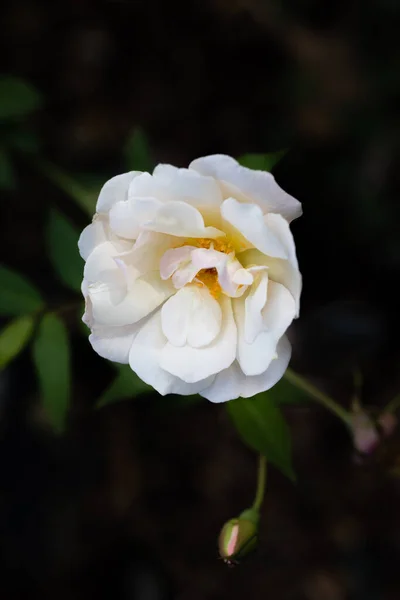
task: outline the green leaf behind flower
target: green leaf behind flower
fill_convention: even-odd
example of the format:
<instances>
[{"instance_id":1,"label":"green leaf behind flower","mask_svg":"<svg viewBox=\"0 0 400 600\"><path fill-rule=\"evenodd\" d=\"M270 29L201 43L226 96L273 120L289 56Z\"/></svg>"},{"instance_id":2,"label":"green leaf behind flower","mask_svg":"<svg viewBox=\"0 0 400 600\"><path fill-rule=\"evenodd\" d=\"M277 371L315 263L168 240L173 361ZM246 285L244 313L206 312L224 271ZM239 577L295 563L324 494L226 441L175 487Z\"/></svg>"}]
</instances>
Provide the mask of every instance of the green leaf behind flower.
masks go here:
<instances>
[{"instance_id":1,"label":"green leaf behind flower","mask_svg":"<svg viewBox=\"0 0 400 600\"><path fill-rule=\"evenodd\" d=\"M29 315L16 318L7 324L0 333L0 369L2 369L22 351L29 341L33 332L34 326L34 317Z\"/></svg>"},{"instance_id":2,"label":"green leaf behind flower","mask_svg":"<svg viewBox=\"0 0 400 600\"><path fill-rule=\"evenodd\" d=\"M117 370L117 374L115 378L109 386L103 393L98 400L96 404L96 408L100 408L123 399L132 398L146 392L152 391L152 388L146 384L130 369L129 365L114 365Z\"/></svg>"},{"instance_id":3,"label":"green leaf behind flower","mask_svg":"<svg viewBox=\"0 0 400 600\"><path fill-rule=\"evenodd\" d=\"M50 421L56 431L60 434L63 430L70 400L71 377L70 366L70 348L67 330L62 320L55 314L47 313L41 321L38 332L33 344L33 357L37 372L43 405Z\"/></svg>"},{"instance_id":4,"label":"green leaf behind flower","mask_svg":"<svg viewBox=\"0 0 400 600\"><path fill-rule=\"evenodd\" d=\"M124 154L127 167L130 170L151 172L155 166L151 156L151 152L149 143L147 137L141 128L136 128L127 141L124 150Z\"/></svg>"},{"instance_id":5,"label":"green leaf behind flower","mask_svg":"<svg viewBox=\"0 0 400 600\"><path fill-rule=\"evenodd\" d=\"M46 234L46 238L49 258L60 279L66 286L75 291L80 292L83 273L83 263L78 250L78 245L79 233L66 217L57 210L53 208L50 213Z\"/></svg>"},{"instance_id":6,"label":"green leaf behind flower","mask_svg":"<svg viewBox=\"0 0 400 600\"><path fill-rule=\"evenodd\" d=\"M253 449L265 455L269 461L281 470L289 479L294 480L295 476L292 465L291 446L291 441L289 429L278 406L267 392L251 398L241 398L226 403L227 410L238 432L245 443Z\"/></svg>"},{"instance_id":7,"label":"green leaf behind flower","mask_svg":"<svg viewBox=\"0 0 400 600\"><path fill-rule=\"evenodd\" d=\"M38 310L43 307L43 301L39 292L25 277L14 271L4 266L0 266L0 315L7 316L15 316L30 313Z\"/></svg>"},{"instance_id":8,"label":"green leaf behind flower","mask_svg":"<svg viewBox=\"0 0 400 600\"><path fill-rule=\"evenodd\" d=\"M262 393L267 395L273 401L278 405L305 404L310 401L310 396L305 392L294 385L289 381L284 376L278 383L269 390Z\"/></svg>"},{"instance_id":9,"label":"green leaf behind flower","mask_svg":"<svg viewBox=\"0 0 400 600\"><path fill-rule=\"evenodd\" d=\"M0 120L17 119L25 116L41 107L42 103L42 98L35 88L24 80L17 77L2 75L0 78Z\"/></svg>"},{"instance_id":10,"label":"green leaf behind flower","mask_svg":"<svg viewBox=\"0 0 400 600\"><path fill-rule=\"evenodd\" d=\"M277 152L264 154L262 153L251 153L245 154L238 158L238 161L241 165L251 169L257 170L261 170L271 172L277 163L284 157L288 150L283 150Z\"/></svg>"}]
</instances>

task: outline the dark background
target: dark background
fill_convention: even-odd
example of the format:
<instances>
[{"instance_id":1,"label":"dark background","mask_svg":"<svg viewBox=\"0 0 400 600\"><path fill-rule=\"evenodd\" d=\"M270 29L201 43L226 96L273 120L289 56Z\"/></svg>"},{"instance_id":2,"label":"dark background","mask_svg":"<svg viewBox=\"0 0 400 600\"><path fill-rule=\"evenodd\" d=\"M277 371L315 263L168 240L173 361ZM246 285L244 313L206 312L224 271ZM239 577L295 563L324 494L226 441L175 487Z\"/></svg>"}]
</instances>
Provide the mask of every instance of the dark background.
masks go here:
<instances>
[{"instance_id":1,"label":"dark background","mask_svg":"<svg viewBox=\"0 0 400 600\"><path fill-rule=\"evenodd\" d=\"M75 0L55 2L12 0L2 6L1 59L4 73L25 77L44 94L45 106L30 123L42 140L43 154L68 171L97 173L100 182L124 170L120 151L133 127L142 126L149 139L155 160L184 166L195 157L210 153L240 154L291 149L274 171L279 184L303 203L304 215L293 227L304 284L301 319L290 329L294 347L292 366L331 392L342 404L349 405L353 369L362 370L364 399L368 405L383 406L400 390L399 347L400 206L399 201L399 6L394 0L345 2L229 0L178 1L148 0L105 1ZM110 366L95 356L72 317L69 323L74 346L74 399L66 435L59 439L44 426L28 350L0 375L0 598L179 600L256 599L293 600L397 600L400 596L400 511L397 472L400 449L395 435L375 457L357 464L348 434L334 417L314 406L288 407L285 411L291 426L298 483L294 486L271 469L259 551L236 569L230 569L217 559L216 539L221 525L251 503L257 460L240 442L222 407L204 402L174 411L150 395L95 411L92 404L113 375ZM4 194L0 205L2 261L32 278L53 305L67 300L51 269L43 241L43 226L49 205L56 204L82 229L88 218L60 191L25 161L17 161L18 191Z\"/></svg>"}]
</instances>

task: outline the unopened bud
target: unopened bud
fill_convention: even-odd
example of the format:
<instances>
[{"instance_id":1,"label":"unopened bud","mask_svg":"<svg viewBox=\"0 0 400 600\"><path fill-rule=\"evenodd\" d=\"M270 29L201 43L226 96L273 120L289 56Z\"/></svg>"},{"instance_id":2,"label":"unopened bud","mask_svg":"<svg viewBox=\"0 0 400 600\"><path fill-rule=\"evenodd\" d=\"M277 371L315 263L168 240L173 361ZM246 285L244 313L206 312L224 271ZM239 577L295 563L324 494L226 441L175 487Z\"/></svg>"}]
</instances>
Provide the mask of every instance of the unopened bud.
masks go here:
<instances>
[{"instance_id":1,"label":"unopened bud","mask_svg":"<svg viewBox=\"0 0 400 600\"><path fill-rule=\"evenodd\" d=\"M377 421L382 431L383 437L387 437L391 436L397 426L398 422L397 417L393 413L387 412L383 412L379 417Z\"/></svg>"},{"instance_id":2,"label":"unopened bud","mask_svg":"<svg viewBox=\"0 0 400 600\"><path fill-rule=\"evenodd\" d=\"M371 454L379 444L379 434L373 420L365 412L360 411L352 415L351 424L352 428L354 448L362 454Z\"/></svg>"},{"instance_id":3,"label":"unopened bud","mask_svg":"<svg viewBox=\"0 0 400 600\"><path fill-rule=\"evenodd\" d=\"M258 514L251 509L243 512L238 518L232 519L225 523L221 531L219 538L219 554L226 564L231 565L237 564L246 556L254 550L257 544L258 536Z\"/></svg>"},{"instance_id":4,"label":"unopened bud","mask_svg":"<svg viewBox=\"0 0 400 600\"><path fill-rule=\"evenodd\" d=\"M352 414L351 424L353 436L354 446L360 453L368 455L375 451L382 438L387 438L392 434L397 425L397 419L394 414L387 412L383 412L375 421L365 412L359 409Z\"/></svg>"}]
</instances>

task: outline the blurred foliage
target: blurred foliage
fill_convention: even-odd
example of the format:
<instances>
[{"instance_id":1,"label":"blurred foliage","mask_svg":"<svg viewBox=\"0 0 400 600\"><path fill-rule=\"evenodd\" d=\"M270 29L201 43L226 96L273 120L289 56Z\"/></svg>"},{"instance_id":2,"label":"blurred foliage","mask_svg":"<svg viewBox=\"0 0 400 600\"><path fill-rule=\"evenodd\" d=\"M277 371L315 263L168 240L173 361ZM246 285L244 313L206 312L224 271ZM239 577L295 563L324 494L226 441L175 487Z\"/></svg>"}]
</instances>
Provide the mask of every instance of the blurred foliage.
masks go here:
<instances>
[{"instance_id":1,"label":"blurred foliage","mask_svg":"<svg viewBox=\"0 0 400 600\"><path fill-rule=\"evenodd\" d=\"M0 369L2 369L15 357L21 352L29 341L33 332L35 321L33 316L26 315L15 319L8 323L0 333Z\"/></svg>"},{"instance_id":2,"label":"blurred foliage","mask_svg":"<svg viewBox=\"0 0 400 600\"><path fill-rule=\"evenodd\" d=\"M291 480L295 479L292 463L290 432L279 408L267 391L252 398L240 398L226 403L227 410L236 428L243 440L248 446L267 457L269 461L281 470Z\"/></svg>"},{"instance_id":3,"label":"blurred foliage","mask_svg":"<svg viewBox=\"0 0 400 600\"><path fill-rule=\"evenodd\" d=\"M37 334L33 344L33 359L36 367L43 405L52 425L57 432L62 432L65 427L65 422L70 403L71 381L70 356L70 348L68 332L63 321L55 313L48 313L43 318L39 326Z\"/></svg>"},{"instance_id":4,"label":"blurred foliage","mask_svg":"<svg viewBox=\"0 0 400 600\"><path fill-rule=\"evenodd\" d=\"M123 151L126 166L128 170L145 171L151 172L154 167L154 163L151 157L150 145L145 134L141 128L135 128L131 135L129 136Z\"/></svg>"},{"instance_id":5,"label":"blurred foliage","mask_svg":"<svg viewBox=\"0 0 400 600\"><path fill-rule=\"evenodd\" d=\"M32 113L40 108L43 103L41 94L35 88L25 81L16 77L1 75L0 80L0 189L13 190L16 186L16 176L12 161L12 153L16 151L23 154L31 154L38 152L39 144L37 138L26 126L26 120Z\"/></svg>"},{"instance_id":6,"label":"blurred foliage","mask_svg":"<svg viewBox=\"0 0 400 600\"><path fill-rule=\"evenodd\" d=\"M1 290L0 297L0 315L6 316L21 315L40 310L43 306L43 301L39 292L25 277L4 266L0 266L0 286Z\"/></svg>"},{"instance_id":7,"label":"blurred foliage","mask_svg":"<svg viewBox=\"0 0 400 600\"><path fill-rule=\"evenodd\" d=\"M242 155L238 158L238 162L243 166L252 169L257 170L261 170L270 172L286 154L288 150L283 150L278 152L270 153L250 153Z\"/></svg>"},{"instance_id":8,"label":"blurred foliage","mask_svg":"<svg viewBox=\"0 0 400 600\"><path fill-rule=\"evenodd\" d=\"M137 395L153 390L146 384L130 369L129 365L113 364L117 371L117 375L112 382L106 389L96 403L97 409L123 399L131 398Z\"/></svg>"},{"instance_id":9,"label":"blurred foliage","mask_svg":"<svg viewBox=\"0 0 400 600\"><path fill-rule=\"evenodd\" d=\"M78 251L78 245L79 233L66 217L56 209L52 208L50 213L46 231L46 239L48 251L48 255L59 278L69 288L79 293L81 289L82 273L82 261Z\"/></svg>"},{"instance_id":10,"label":"blurred foliage","mask_svg":"<svg viewBox=\"0 0 400 600\"><path fill-rule=\"evenodd\" d=\"M40 108L42 104L42 100L41 96L36 89L24 80L16 77L2 75L0 78L0 121L4 121L20 119Z\"/></svg>"}]
</instances>

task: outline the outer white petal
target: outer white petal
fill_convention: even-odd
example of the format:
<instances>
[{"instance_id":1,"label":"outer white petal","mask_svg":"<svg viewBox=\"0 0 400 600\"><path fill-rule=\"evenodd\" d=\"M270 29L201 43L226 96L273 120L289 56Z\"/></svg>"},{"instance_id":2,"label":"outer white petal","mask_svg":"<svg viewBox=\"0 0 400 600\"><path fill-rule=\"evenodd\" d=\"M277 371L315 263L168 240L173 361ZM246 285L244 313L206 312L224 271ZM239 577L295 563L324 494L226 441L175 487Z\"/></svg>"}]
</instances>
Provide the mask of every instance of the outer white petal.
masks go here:
<instances>
[{"instance_id":1,"label":"outer white petal","mask_svg":"<svg viewBox=\"0 0 400 600\"><path fill-rule=\"evenodd\" d=\"M102 357L112 361L121 363L128 364L129 360L129 353L134 339L143 322L133 325L122 327L102 327L94 326L89 337L89 341L96 352Z\"/></svg>"},{"instance_id":2,"label":"outer white petal","mask_svg":"<svg viewBox=\"0 0 400 600\"><path fill-rule=\"evenodd\" d=\"M175 347L169 342L162 351L160 361L160 366L167 371L189 383L197 382L210 376L230 366L235 358L237 338L237 331L232 311L231 299L226 296L221 297L222 325L219 335L208 346L200 348L194 348L188 345L180 347Z\"/></svg>"},{"instance_id":3,"label":"outer white petal","mask_svg":"<svg viewBox=\"0 0 400 600\"><path fill-rule=\"evenodd\" d=\"M93 322L92 306L91 303L90 298L86 295L88 294L84 293L85 301L85 308L84 313L82 316L82 320L85 325L90 328L92 328L94 323ZM82 288L84 288L85 279L82 283Z\"/></svg>"},{"instance_id":4,"label":"outer white petal","mask_svg":"<svg viewBox=\"0 0 400 600\"><path fill-rule=\"evenodd\" d=\"M161 280L158 272L151 272L137 278L132 284L129 290L120 286L118 289L113 289L111 286L100 283L93 284L89 286L89 296L91 301L94 320L99 324L114 326L122 326L136 323L149 314L173 294L175 290L171 282L165 282Z\"/></svg>"},{"instance_id":5,"label":"outer white petal","mask_svg":"<svg viewBox=\"0 0 400 600\"><path fill-rule=\"evenodd\" d=\"M131 171L114 177L105 183L100 192L99 195L96 207L96 211L99 213L108 213L112 206L119 201L123 201L127 199L129 186L134 179L142 173L138 171Z\"/></svg>"},{"instance_id":6,"label":"outer white petal","mask_svg":"<svg viewBox=\"0 0 400 600\"><path fill-rule=\"evenodd\" d=\"M116 234L124 238L132 239L136 239L139 235L141 231L141 224L150 220L156 215L158 208L163 205L160 200L150 197L132 197L125 201L118 202L110 209L110 227Z\"/></svg>"},{"instance_id":7,"label":"outer white petal","mask_svg":"<svg viewBox=\"0 0 400 600\"><path fill-rule=\"evenodd\" d=\"M246 376L240 368L239 364L235 361L232 366L218 374L211 386L200 392L200 395L212 402L217 403L223 402L235 399L239 397L250 397L267 390L273 387L283 376L288 366L291 355L291 346L286 336L283 336L279 342L277 348L277 358L273 360L266 371L259 375L253 376Z\"/></svg>"},{"instance_id":8,"label":"outer white petal","mask_svg":"<svg viewBox=\"0 0 400 600\"><path fill-rule=\"evenodd\" d=\"M265 371L275 356L277 343L289 326L295 315L295 305L293 297L287 289L280 284L269 281L268 286L268 300L262 312L264 329L251 344L246 341L246 315L244 299L236 299L233 303L236 323L238 328L238 347L237 358L241 368L246 375L252 376L261 374Z\"/></svg>"},{"instance_id":9,"label":"outer white petal","mask_svg":"<svg viewBox=\"0 0 400 600\"><path fill-rule=\"evenodd\" d=\"M78 241L78 248L81 256L85 261L92 251L99 245L109 240L107 233L108 226L106 217L98 215L95 215L93 222L86 227L82 232Z\"/></svg>"},{"instance_id":10,"label":"outer white petal","mask_svg":"<svg viewBox=\"0 0 400 600\"><path fill-rule=\"evenodd\" d=\"M207 288L202 288L195 285L191 285L183 288L168 300L161 309L162 319L162 328L165 336L172 345L180 347L186 344L195 348L206 346L216 338L221 329L222 313L219 303L212 297Z\"/></svg>"},{"instance_id":11,"label":"outer white petal","mask_svg":"<svg viewBox=\"0 0 400 600\"><path fill-rule=\"evenodd\" d=\"M182 237L191 237L196 238L200 237L211 238L216 238L226 235L222 232L214 227L205 227L203 218L200 212L192 206L183 202L175 201L166 203L159 208L153 219L142 224L142 228L145 230L167 234Z\"/></svg>"},{"instance_id":12,"label":"outer white petal","mask_svg":"<svg viewBox=\"0 0 400 600\"><path fill-rule=\"evenodd\" d=\"M133 371L146 383L152 386L162 395L173 393L183 395L189 395L197 393L212 383L214 377L209 377L204 380L193 383L187 383L167 372L160 367L160 360L162 352L167 342L162 330L161 321L161 311L157 311L144 325L140 330L134 340L131 349L129 357L129 363Z\"/></svg>"},{"instance_id":13,"label":"outer white petal","mask_svg":"<svg viewBox=\"0 0 400 600\"><path fill-rule=\"evenodd\" d=\"M278 214L267 214L265 220L267 225L281 241L285 248L288 256L289 269L286 270L287 276L287 286L293 295L296 303L296 316L298 316L300 307L300 298L302 286L302 278L299 269L296 253L295 243L288 223ZM270 276L277 281L286 285L286 284L279 275L279 265L270 264Z\"/></svg>"},{"instance_id":14,"label":"outer white petal","mask_svg":"<svg viewBox=\"0 0 400 600\"><path fill-rule=\"evenodd\" d=\"M209 175L220 181L222 190L225 198L232 196L243 202L255 202L261 207L263 212L272 212L281 214L289 222L302 214L301 203L281 189L271 173L249 169L240 165L237 161L227 155L212 155L194 160L188 167L204 175Z\"/></svg>"},{"instance_id":15,"label":"outer white petal","mask_svg":"<svg viewBox=\"0 0 400 600\"><path fill-rule=\"evenodd\" d=\"M153 170L153 175L159 187L161 197L165 201L172 201L176 200L186 202L197 208L212 207L218 207L222 202L222 196L221 191L217 183L212 177L204 176L192 170L179 168L166 164L160 164Z\"/></svg>"},{"instance_id":16,"label":"outer white petal","mask_svg":"<svg viewBox=\"0 0 400 600\"><path fill-rule=\"evenodd\" d=\"M88 290L92 284L97 283L107 286L114 291L117 296L120 292L122 298L125 288L125 280L122 272L115 261L115 257L119 254L111 242L106 242L96 247L89 255L84 268L84 278L87 282Z\"/></svg>"},{"instance_id":17,"label":"outer white petal","mask_svg":"<svg viewBox=\"0 0 400 600\"><path fill-rule=\"evenodd\" d=\"M256 248L265 254L269 256L283 259L287 259L287 251L281 241L264 221L264 216L259 206L255 204L242 204L233 198L229 198L223 202L221 209L221 214L224 220L228 222L238 232Z\"/></svg>"}]
</instances>

